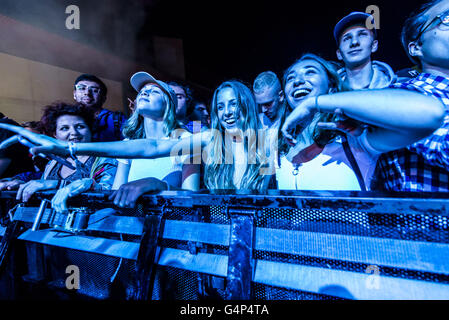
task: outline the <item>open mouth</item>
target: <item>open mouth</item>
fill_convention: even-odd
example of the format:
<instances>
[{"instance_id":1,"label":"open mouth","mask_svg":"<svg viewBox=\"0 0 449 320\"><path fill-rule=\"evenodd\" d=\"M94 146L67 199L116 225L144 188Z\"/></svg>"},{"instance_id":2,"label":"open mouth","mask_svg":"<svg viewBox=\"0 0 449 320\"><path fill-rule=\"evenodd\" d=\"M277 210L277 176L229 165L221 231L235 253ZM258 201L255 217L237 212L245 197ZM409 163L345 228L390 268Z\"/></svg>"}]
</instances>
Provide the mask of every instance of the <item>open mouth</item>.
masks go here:
<instances>
[{"instance_id":1,"label":"open mouth","mask_svg":"<svg viewBox=\"0 0 449 320\"><path fill-rule=\"evenodd\" d=\"M236 119L235 118L231 118L229 119L225 119L224 122L228 125L234 125L236 123Z\"/></svg>"},{"instance_id":2,"label":"open mouth","mask_svg":"<svg viewBox=\"0 0 449 320\"><path fill-rule=\"evenodd\" d=\"M308 95L312 90L307 88L301 88L303 89L298 89L294 90L292 94L293 98L298 99L300 99Z\"/></svg>"}]
</instances>

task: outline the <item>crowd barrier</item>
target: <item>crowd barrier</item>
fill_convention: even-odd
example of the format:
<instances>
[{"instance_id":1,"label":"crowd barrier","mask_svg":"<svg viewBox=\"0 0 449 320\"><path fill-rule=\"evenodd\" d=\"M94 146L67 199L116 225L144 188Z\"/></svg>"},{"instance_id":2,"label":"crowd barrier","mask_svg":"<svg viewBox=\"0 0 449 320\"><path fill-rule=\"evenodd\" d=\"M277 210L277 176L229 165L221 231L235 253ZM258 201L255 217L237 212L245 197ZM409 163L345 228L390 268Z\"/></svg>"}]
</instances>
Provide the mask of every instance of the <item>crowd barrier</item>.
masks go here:
<instances>
[{"instance_id":1,"label":"crowd barrier","mask_svg":"<svg viewBox=\"0 0 449 320\"><path fill-rule=\"evenodd\" d=\"M17 203L14 192L0 192L1 227L0 264L0 299L41 298L55 299L190 300L234 300L359 299L368 300L449 299L449 200L447 194L383 194L364 192L312 192L272 191L267 194L164 191L158 194L142 196L135 208L119 209L108 200L109 193L88 193L70 200L71 211L67 214L56 214L49 205L53 192L37 193L27 204Z\"/></svg>"}]
</instances>

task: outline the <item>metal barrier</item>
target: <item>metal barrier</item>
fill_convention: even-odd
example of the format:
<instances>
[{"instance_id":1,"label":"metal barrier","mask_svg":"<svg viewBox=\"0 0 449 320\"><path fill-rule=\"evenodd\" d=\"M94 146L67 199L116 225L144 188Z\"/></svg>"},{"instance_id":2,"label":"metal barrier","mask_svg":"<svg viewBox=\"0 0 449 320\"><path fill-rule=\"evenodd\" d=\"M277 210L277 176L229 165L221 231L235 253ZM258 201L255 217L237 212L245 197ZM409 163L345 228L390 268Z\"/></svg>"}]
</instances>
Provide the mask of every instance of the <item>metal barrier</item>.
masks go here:
<instances>
[{"instance_id":1,"label":"metal barrier","mask_svg":"<svg viewBox=\"0 0 449 320\"><path fill-rule=\"evenodd\" d=\"M273 191L265 195L242 193L195 193L166 191L159 194L142 196L135 209L116 209L107 199L108 193L85 194L69 201L73 209L68 215L55 214L47 204L53 193L39 193L28 205L16 204L14 192L0 193L1 222L0 267L0 293L10 299L40 295L60 299L113 299L136 300L163 299L197 300L206 299L220 300L365 299L449 299L449 202L447 194L384 194L353 192L309 192ZM70 283L71 273L67 271L69 266L79 269L79 283Z\"/></svg>"}]
</instances>

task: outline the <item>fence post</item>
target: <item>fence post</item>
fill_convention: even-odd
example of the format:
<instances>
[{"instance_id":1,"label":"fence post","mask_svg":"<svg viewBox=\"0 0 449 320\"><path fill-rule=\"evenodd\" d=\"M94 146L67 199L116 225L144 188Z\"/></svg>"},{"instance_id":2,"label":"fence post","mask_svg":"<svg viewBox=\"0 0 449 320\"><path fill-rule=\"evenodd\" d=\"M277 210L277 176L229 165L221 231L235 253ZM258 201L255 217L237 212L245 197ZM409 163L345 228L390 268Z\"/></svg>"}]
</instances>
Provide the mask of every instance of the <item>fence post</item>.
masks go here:
<instances>
[{"instance_id":1,"label":"fence post","mask_svg":"<svg viewBox=\"0 0 449 320\"><path fill-rule=\"evenodd\" d=\"M165 212L165 204L160 212L147 212L145 216L143 232L141 240L136 264L137 278L137 290L135 298L138 300L143 300L145 301L151 298L156 267L155 258L159 238L162 232L161 229L163 216ZM148 211L148 208L144 209Z\"/></svg>"},{"instance_id":2,"label":"fence post","mask_svg":"<svg viewBox=\"0 0 449 320\"><path fill-rule=\"evenodd\" d=\"M256 214L256 210L226 208L231 221L230 232L229 252L228 257L228 267L226 291L226 299L231 300L247 300L251 299L251 283L253 276L253 261L252 256L254 233L254 221Z\"/></svg>"}]
</instances>

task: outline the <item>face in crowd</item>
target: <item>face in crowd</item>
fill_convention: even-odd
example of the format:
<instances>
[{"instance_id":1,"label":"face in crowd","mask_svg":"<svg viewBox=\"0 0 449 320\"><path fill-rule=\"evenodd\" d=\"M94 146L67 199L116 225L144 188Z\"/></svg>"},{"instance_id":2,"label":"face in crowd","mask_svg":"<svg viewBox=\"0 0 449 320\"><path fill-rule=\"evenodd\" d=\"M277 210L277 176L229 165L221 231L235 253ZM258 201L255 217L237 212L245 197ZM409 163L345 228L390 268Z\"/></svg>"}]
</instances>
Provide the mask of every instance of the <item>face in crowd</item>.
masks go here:
<instances>
[{"instance_id":1,"label":"face in crowd","mask_svg":"<svg viewBox=\"0 0 449 320\"><path fill-rule=\"evenodd\" d=\"M329 79L326 72L320 63L314 60L309 59L305 59L294 64L289 68L285 76L285 95L288 103L293 109L297 106L307 97L312 97L329 93Z\"/></svg>"},{"instance_id":2,"label":"face in crowd","mask_svg":"<svg viewBox=\"0 0 449 320\"><path fill-rule=\"evenodd\" d=\"M158 85L152 84L147 84L140 90L136 98L135 108L135 112L144 117L148 117L157 120L162 120L166 111L167 101L166 95Z\"/></svg>"},{"instance_id":3,"label":"face in crowd","mask_svg":"<svg viewBox=\"0 0 449 320\"><path fill-rule=\"evenodd\" d=\"M205 104L203 103L198 103L194 106L193 113L193 118L196 119L200 119L201 122L204 123L210 124L210 117Z\"/></svg>"},{"instance_id":4,"label":"face in crowd","mask_svg":"<svg viewBox=\"0 0 449 320\"><path fill-rule=\"evenodd\" d=\"M424 70L425 69L432 68L448 70L449 68L449 1L441 1L425 12L427 20L421 29L417 39L409 44L409 53L420 60Z\"/></svg>"},{"instance_id":5,"label":"face in crowd","mask_svg":"<svg viewBox=\"0 0 449 320\"><path fill-rule=\"evenodd\" d=\"M176 113L176 117L181 120L185 118L187 113L187 95L183 88L179 86L172 85L168 85L172 88L176 95L178 104L177 105Z\"/></svg>"},{"instance_id":6,"label":"face in crowd","mask_svg":"<svg viewBox=\"0 0 449 320\"><path fill-rule=\"evenodd\" d=\"M234 90L230 87L225 87L217 93L216 111L218 119L220 124L223 129L229 132L234 132L239 129L242 129L241 118L242 120L242 113L239 104L237 96Z\"/></svg>"},{"instance_id":7,"label":"face in crowd","mask_svg":"<svg viewBox=\"0 0 449 320\"><path fill-rule=\"evenodd\" d=\"M74 93L73 91L74 98L77 102L82 104L88 107L94 107L101 106L104 101L100 87L97 83L92 81L83 80L78 82L75 86Z\"/></svg>"},{"instance_id":8,"label":"face in crowd","mask_svg":"<svg viewBox=\"0 0 449 320\"><path fill-rule=\"evenodd\" d=\"M337 52L337 56L339 60L342 60L347 68L353 68L367 64L371 61L371 54L378 50L378 41L375 39L372 31L362 26L352 26L345 30L340 37L339 42L339 46Z\"/></svg>"},{"instance_id":9,"label":"face in crowd","mask_svg":"<svg viewBox=\"0 0 449 320\"><path fill-rule=\"evenodd\" d=\"M56 130L54 134L54 137L59 140L73 142L77 143L82 142L91 142L91 132L88 126L83 118L79 116L66 114L58 117L56 121Z\"/></svg>"},{"instance_id":10,"label":"face in crowd","mask_svg":"<svg viewBox=\"0 0 449 320\"><path fill-rule=\"evenodd\" d=\"M268 87L261 92L255 92L254 94L256 103L259 107L261 112L269 119L273 122L278 116L280 107L284 100L284 96L283 92L280 88L272 87Z\"/></svg>"}]
</instances>

